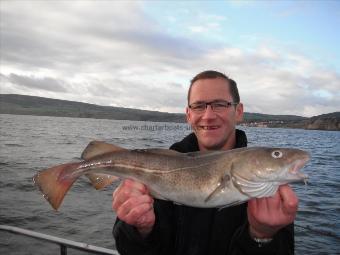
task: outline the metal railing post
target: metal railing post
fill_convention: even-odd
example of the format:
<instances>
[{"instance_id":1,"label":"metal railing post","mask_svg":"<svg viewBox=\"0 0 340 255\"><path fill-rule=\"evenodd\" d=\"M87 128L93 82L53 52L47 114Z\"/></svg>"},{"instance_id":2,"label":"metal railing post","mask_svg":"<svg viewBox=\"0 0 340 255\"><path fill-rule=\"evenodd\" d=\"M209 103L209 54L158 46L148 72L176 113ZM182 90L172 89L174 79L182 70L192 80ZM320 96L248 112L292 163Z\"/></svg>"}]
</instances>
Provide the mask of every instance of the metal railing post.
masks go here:
<instances>
[{"instance_id":1,"label":"metal railing post","mask_svg":"<svg viewBox=\"0 0 340 255\"><path fill-rule=\"evenodd\" d=\"M67 255L67 247L66 246L61 244L60 247L60 254L63 255Z\"/></svg>"},{"instance_id":2,"label":"metal railing post","mask_svg":"<svg viewBox=\"0 0 340 255\"><path fill-rule=\"evenodd\" d=\"M48 242L54 243L60 246L60 254L63 255L67 255L67 248L68 248L85 251L91 253L97 254L112 255L118 255L120 254L116 251L112 250L101 247L90 245L85 243L77 242L70 240L57 237L25 229L6 225L0 225L0 231L5 231L11 233L18 234L38 239L43 241Z\"/></svg>"}]
</instances>

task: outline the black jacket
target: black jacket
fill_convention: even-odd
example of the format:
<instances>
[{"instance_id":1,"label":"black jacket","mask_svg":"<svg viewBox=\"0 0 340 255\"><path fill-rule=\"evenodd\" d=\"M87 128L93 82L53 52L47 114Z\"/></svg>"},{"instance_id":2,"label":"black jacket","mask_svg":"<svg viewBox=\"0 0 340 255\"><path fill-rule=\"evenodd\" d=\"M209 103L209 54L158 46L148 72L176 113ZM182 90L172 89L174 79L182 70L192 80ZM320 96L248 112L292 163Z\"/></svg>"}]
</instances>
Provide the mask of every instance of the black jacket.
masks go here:
<instances>
[{"instance_id":1,"label":"black jacket","mask_svg":"<svg viewBox=\"0 0 340 255\"><path fill-rule=\"evenodd\" d=\"M117 219L113 229L113 234L116 241L116 247L121 255L219 255L247 255L253 254L288 255L294 253L294 241L293 224L279 231L274 237L273 241L266 245L260 248L250 237L248 231L247 208L247 203L231 207L221 209L211 208L197 208L181 205L177 205L169 201L155 200L154 206L156 217L156 223L150 235L144 240L135 228ZM190 134L180 142L174 144L169 148L181 152L199 151L196 135ZM235 148L247 147L247 139L245 134L242 130L237 130L236 135L236 144Z\"/></svg>"}]
</instances>

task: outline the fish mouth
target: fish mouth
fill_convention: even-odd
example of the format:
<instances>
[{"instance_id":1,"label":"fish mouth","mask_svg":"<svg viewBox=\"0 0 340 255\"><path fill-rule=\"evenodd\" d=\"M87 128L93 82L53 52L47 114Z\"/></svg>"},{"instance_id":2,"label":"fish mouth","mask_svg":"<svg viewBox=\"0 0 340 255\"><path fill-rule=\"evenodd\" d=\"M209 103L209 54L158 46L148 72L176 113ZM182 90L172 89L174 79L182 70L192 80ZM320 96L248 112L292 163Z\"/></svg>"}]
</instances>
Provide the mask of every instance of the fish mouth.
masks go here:
<instances>
[{"instance_id":1,"label":"fish mouth","mask_svg":"<svg viewBox=\"0 0 340 255\"><path fill-rule=\"evenodd\" d=\"M302 172L300 172L300 169L308 162L310 158L307 154L304 158L295 160L289 167L287 176L290 180L294 181L301 181L301 180L305 182L308 180L309 176L306 174Z\"/></svg>"}]
</instances>

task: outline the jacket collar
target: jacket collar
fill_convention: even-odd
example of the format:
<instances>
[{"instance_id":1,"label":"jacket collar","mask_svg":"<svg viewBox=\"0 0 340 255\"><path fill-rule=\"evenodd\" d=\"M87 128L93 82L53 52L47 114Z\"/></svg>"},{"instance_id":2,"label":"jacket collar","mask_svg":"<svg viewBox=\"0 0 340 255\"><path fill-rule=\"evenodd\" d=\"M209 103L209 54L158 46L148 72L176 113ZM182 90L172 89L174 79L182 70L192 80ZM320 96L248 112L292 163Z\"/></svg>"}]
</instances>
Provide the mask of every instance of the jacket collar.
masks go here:
<instances>
[{"instance_id":1,"label":"jacket collar","mask_svg":"<svg viewBox=\"0 0 340 255\"><path fill-rule=\"evenodd\" d=\"M199 151L198 143L196 135L192 133L187 136L181 141L174 144L169 148L183 153L190 152ZM248 147L247 146L247 138L245 132L241 130L237 129L236 130L236 143L234 148Z\"/></svg>"}]
</instances>

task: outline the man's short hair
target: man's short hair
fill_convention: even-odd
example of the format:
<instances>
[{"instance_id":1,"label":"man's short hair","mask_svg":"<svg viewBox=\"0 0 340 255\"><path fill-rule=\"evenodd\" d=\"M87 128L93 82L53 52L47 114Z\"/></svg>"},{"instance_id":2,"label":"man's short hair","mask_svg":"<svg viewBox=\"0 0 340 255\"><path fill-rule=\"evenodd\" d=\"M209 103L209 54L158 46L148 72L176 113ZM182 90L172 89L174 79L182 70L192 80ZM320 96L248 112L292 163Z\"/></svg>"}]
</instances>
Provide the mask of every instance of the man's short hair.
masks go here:
<instances>
[{"instance_id":1,"label":"man's short hair","mask_svg":"<svg viewBox=\"0 0 340 255\"><path fill-rule=\"evenodd\" d=\"M190 99L191 89L193 85L193 83L197 81L197 80L208 79L212 79L221 78L226 80L229 84L230 93L232 97L233 101L233 102L238 103L240 102L240 98L237 86L237 84L235 81L224 74L220 72L211 70L206 70L208 71L204 71L196 75L191 81L187 96L188 104Z\"/></svg>"}]
</instances>

